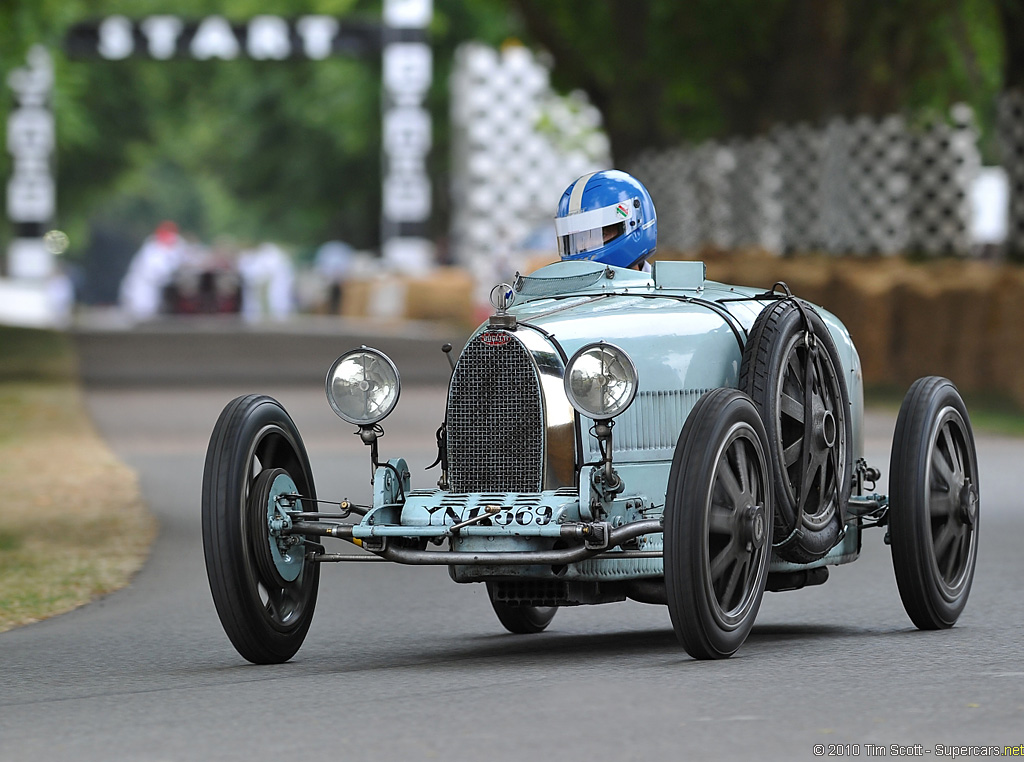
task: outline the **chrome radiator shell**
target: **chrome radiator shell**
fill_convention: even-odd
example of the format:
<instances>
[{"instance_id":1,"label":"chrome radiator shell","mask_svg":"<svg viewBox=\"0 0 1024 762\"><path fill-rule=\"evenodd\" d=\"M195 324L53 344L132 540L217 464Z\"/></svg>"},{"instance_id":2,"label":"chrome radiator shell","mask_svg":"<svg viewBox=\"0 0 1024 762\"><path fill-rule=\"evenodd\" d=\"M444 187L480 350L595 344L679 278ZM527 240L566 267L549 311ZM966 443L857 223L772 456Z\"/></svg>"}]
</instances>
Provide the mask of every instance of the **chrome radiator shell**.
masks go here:
<instances>
[{"instance_id":1,"label":"chrome radiator shell","mask_svg":"<svg viewBox=\"0 0 1024 762\"><path fill-rule=\"evenodd\" d=\"M454 492L514 491L533 492L575 485L576 443L574 413L563 390L564 360L547 338L525 325L512 330L485 329L467 344L456 366L449 389L447 418L447 440L450 490Z\"/></svg>"}]
</instances>

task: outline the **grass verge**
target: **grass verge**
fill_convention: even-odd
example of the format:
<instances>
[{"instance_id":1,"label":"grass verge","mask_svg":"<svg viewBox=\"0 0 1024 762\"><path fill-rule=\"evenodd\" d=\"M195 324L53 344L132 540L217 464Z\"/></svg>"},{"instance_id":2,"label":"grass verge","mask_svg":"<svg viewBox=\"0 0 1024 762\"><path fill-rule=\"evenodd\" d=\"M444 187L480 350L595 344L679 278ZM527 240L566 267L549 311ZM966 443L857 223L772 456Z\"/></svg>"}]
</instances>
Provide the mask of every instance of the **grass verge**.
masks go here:
<instances>
[{"instance_id":1,"label":"grass verge","mask_svg":"<svg viewBox=\"0 0 1024 762\"><path fill-rule=\"evenodd\" d=\"M0 480L5 498L0 502L0 631L62 613L125 585L143 563L155 533L155 523L144 508L134 472L118 460L99 437L85 413L76 379L74 353L66 336L51 332L0 327Z\"/></svg>"}]
</instances>

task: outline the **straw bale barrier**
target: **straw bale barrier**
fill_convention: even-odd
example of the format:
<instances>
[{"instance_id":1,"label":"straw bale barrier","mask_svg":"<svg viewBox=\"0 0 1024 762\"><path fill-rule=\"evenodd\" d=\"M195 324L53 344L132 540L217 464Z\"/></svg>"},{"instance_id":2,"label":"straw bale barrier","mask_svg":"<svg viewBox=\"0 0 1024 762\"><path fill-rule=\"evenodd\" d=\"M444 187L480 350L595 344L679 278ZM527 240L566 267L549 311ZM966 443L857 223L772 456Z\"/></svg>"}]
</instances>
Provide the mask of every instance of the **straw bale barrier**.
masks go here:
<instances>
[{"instance_id":1,"label":"straw bale barrier","mask_svg":"<svg viewBox=\"0 0 1024 762\"><path fill-rule=\"evenodd\" d=\"M659 253L661 259L697 258L706 261L709 280L768 289L777 281L785 281L796 295L827 308L845 323L861 355L865 382L868 386L905 388L920 376L937 374L949 377L964 391L999 393L1024 407L1024 268L972 260L942 260L915 263L896 257L773 256L759 252L730 252L708 251L696 256ZM475 305L472 276L456 268L442 268L427 276L353 281L345 285L342 313L349 316L404 319L444 320L471 327L482 314L480 305ZM526 271L544 265L548 258L537 258Z\"/></svg>"}]
</instances>

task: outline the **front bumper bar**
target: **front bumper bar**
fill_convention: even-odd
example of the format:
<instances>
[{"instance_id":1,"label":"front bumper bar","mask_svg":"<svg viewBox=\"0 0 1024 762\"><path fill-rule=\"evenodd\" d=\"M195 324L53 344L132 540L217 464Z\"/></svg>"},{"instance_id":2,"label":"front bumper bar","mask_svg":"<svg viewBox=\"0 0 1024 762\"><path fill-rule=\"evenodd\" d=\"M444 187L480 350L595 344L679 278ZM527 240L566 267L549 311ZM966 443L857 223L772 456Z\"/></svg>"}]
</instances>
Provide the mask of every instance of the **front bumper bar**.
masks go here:
<instances>
[{"instance_id":1,"label":"front bumper bar","mask_svg":"<svg viewBox=\"0 0 1024 762\"><path fill-rule=\"evenodd\" d=\"M364 541L363 547L383 559L406 565L459 565L482 566L527 565L566 565L579 562L606 552L610 549L643 535L663 532L663 522L661 518L636 521L616 528L600 523L563 525L558 527L560 539L575 540L580 543L568 548L537 551L506 551L484 552L450 551L428 551L394 546L381 538L383 546L379 549ZM318 522L296 522L289 530L289 534L328 536L352 540L352 525L331 525ZM400 536L411 537L422 536L422 528L409 528ZM343 560L338 556L325 556L324 560Z\"/></svg>"}]
</instances>

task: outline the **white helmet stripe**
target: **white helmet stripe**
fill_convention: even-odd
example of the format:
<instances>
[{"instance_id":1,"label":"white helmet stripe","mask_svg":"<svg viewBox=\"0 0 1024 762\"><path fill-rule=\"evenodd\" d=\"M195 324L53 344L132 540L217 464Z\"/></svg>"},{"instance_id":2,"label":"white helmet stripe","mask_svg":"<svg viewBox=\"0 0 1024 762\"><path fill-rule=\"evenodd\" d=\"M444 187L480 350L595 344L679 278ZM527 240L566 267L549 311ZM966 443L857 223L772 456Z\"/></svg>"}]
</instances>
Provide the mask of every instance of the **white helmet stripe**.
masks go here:
<instances>
[{"instance_id":1,"label":"white helmet stripe","mask_svg":"<svg viewBox=\"0 0 1024 762\"><path fill-rule=\"evenodd\" d=\"M589 174L585 175L578 179L571 192L567 214L576 214L582 212L582 199L586 184L598 172L594 172Z\"/></svg>"},{"instance_id":2,"label":"white helmet stripe","mask_svg":"<svg viewBox=\"0 0 1024 762\"><path fill-rule=\"evenodd\" d=\"M576 233L593 229L599 229L612 224L628 222L634 215L634 207L632 202L619 202L605 207L562 217L555 217L555 226L556 234L560 236Z\"/></svg>"}]
</instances>

